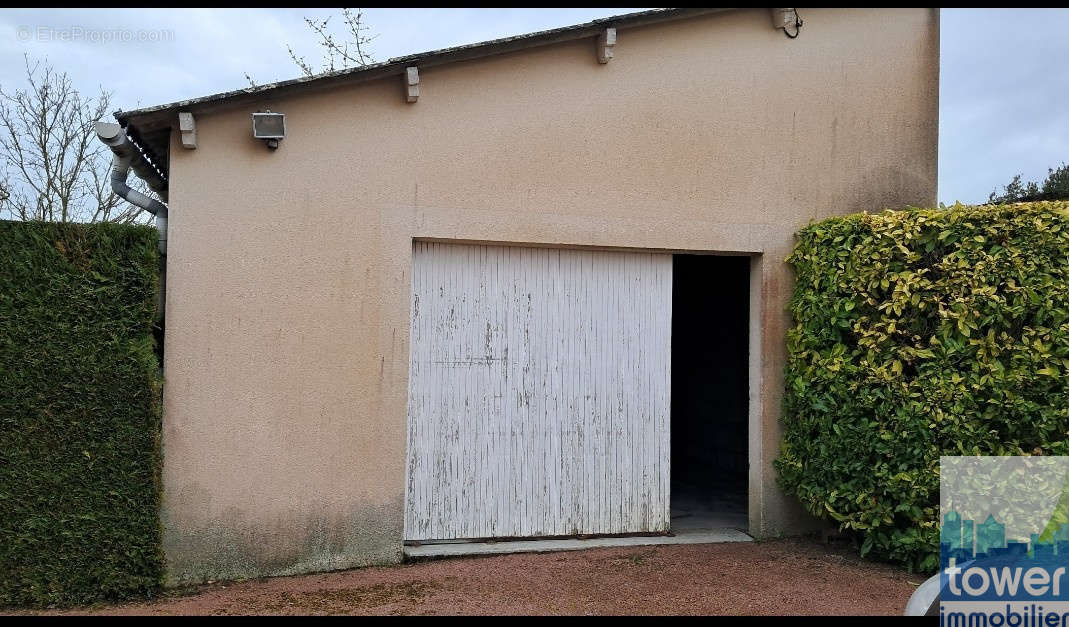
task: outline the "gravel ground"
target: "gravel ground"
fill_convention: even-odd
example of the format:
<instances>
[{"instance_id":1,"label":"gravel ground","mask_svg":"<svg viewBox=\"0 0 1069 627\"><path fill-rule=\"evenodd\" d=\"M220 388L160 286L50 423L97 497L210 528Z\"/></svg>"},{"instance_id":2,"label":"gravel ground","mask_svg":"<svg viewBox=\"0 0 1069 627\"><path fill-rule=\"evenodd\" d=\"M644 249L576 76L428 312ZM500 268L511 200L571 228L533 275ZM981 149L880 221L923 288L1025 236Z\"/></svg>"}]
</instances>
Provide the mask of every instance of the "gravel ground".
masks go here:
<instances>
[{"instance_id":1,"label":"gravel ground","mask_svg":"<svg viewBox=\"0 0 1069 627\"><path fill-rule=\"evenodd\" d=\"M567 552L446 559L311 575L210 584L168 594L150 602L81 609L64 613L161 615L178 614L415 614L419 615L494 614L771 614L900 614L913 590L924 578L890 566L859 560L849 547L823 545L811 539L794 538L761 542L614 548Z\"/></svg>"}]
</instances>

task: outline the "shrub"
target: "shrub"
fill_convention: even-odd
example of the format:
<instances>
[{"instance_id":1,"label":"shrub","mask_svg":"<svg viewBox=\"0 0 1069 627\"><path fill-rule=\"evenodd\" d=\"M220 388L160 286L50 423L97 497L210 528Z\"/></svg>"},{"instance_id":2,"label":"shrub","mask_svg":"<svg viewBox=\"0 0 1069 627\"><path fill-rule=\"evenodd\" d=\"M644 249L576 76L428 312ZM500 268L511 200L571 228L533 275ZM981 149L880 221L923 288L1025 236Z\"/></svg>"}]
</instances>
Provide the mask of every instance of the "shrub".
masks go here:
<instances>
[{"instance_id":1,"label":"shrub","mask_svg":"<svg viewBox=\"0 0 1069 627\"><path fill-rule=\"evenodd\" d=\"M1034 181L1022 182L1020 174L1015 175L1005 187L1000 195L996 190L989 195L989 204L1001 204L1023 202L1069 200L1069 167L1063 163L1059 168L1048 168L1048 177L1041 184Z\"/></svg>"},{"instance_id":2,"label":"shrub","mask_svg":"<svg viewBox=\"0 0 1069 627\"><path fill-rule=\"evenodd\" d=\"M152 335L158 277L155 228L112 224L67 224L0 221L0 605L65 605L119 599L152 593L162 580L159 471L160 385Z\"/></svg>"},{"instance_id":3,"label":"shrub","mask_svg":"<svg viewBox=\"0 0 1069 627\"><path fill-rule=\"evenodd\" d=\"M777 465L782 485L813 514L839 522L840 529L856 533L862 552L928 572L937 567L938 547L939 455L1069 455L1069 202L1022 205L918 209L832 218L803 229L789 261L798 279L790 307L796 324L788 333L783 445Z\"/></svg>"}]
</instances>

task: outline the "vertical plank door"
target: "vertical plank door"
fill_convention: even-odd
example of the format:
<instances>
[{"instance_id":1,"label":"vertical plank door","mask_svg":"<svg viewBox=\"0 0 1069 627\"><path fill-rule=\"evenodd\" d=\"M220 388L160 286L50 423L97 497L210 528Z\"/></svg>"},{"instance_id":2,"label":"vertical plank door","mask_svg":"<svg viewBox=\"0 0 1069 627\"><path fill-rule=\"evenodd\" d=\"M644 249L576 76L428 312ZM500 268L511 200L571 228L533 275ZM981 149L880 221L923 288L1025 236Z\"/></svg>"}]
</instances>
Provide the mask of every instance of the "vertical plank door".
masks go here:
<instances>
[{"instance_id":1,"label":"vertical plank door","mask_svg":"<svg viewBox=\"0 0 1069 627\"><path fill-rule=\"evenodd\" d=\"M405 525L405 540L546 536L666 531L669 527L669 460L672 255L663 254L414 242Z\"/></svg>"}]
</instances>

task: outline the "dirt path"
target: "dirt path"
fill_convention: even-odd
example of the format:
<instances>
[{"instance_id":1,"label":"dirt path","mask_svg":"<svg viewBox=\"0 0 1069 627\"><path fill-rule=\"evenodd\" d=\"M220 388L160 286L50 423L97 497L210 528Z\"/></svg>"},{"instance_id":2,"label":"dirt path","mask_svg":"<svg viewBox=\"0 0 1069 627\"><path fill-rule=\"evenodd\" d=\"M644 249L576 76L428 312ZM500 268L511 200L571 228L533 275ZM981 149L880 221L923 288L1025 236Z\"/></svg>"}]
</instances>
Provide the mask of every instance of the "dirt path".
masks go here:
<instances>
[{"instance_id":1,"label":"dirt path","mask_svg":"<svg viewBox=\"0 0 1069 627\"><path fill-rule=\"evenodd\" d=\"M304 576L254 580L236 583L205 585L179 595L173 593L150 602L80 610L74 613L128 614L708 614L900 614L910 594L923 578L892 567L859 560L848 548L830 548L807 539L787 539L767 542L618 548L543 554L526 554L442 560Z\"/></svg>"}]
</instances>

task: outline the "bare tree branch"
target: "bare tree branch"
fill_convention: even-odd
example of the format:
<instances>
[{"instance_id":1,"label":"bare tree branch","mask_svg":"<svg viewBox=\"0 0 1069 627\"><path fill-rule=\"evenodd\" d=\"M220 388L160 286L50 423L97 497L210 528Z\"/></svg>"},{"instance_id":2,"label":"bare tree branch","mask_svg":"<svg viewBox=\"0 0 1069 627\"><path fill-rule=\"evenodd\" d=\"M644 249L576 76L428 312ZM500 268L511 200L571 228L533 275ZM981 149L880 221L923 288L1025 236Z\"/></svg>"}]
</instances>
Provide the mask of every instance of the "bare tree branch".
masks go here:
<instances>
[{"instance_id":1,"label":"bare tree branch","mask_svg":"<svg viewBox=\"0 0 1069 627\"><path fill-rule=\"evenodd\" d=\"M364 17L361 9L342 8L342 20L346 31L341 39L330 31L330 21L333 16L329 16L321 20L314 20L305 16L304 22L318 37L318 42L322 49L322 64L318 69L303 56L297 54L290 45L285 46L291 59L305 77L310 77L320 73L367 66L375 62L368 49L370 44L378 35L367 35L368 27L363 23ZM245 76L251 87L258 86L246 71Z\"/></svg>"},{"instance_id":2,"label":"bare tree branch","mask_svg":"<svg viewBox=\"0 0 1069 627\"><path fill-rule=\"evenodd\" d=\"M67 73L58 73L46 62L32 61L26 56L26 87L13 91L0 89L0 177L3 181L3 193L0 197L0 215L22 220L75 221L138 221L143 211L115 197L111 192L108 176L110 153L95 140L94 123L105 116L109 108L110 95L102 91L94 98L85 98L77 91Z\"/></svg>"}]
</instances>

